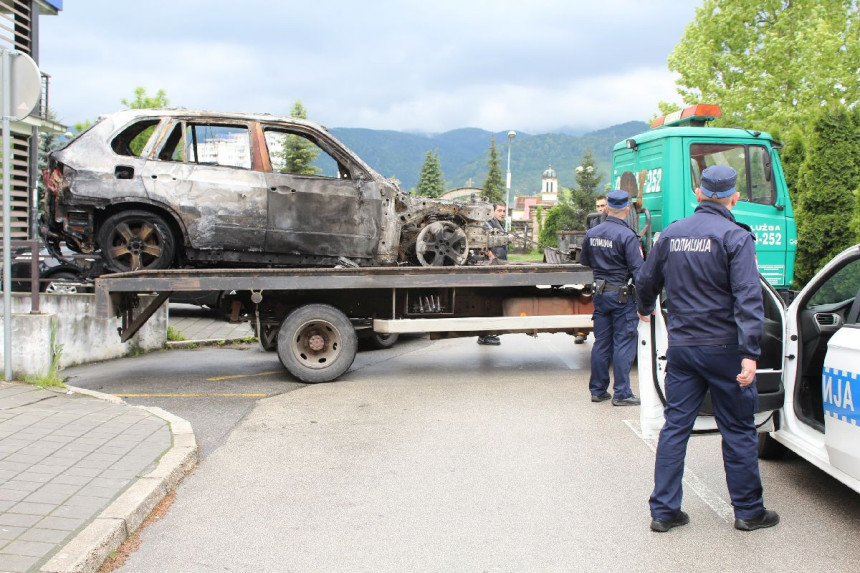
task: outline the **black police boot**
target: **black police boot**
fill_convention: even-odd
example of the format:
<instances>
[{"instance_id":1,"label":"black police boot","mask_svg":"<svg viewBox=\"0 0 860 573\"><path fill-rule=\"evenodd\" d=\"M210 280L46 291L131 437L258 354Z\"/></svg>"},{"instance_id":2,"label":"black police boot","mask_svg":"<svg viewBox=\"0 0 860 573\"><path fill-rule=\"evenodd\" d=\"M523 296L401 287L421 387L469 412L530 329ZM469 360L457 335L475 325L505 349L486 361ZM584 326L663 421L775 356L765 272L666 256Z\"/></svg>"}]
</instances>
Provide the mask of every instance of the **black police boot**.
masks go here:
<instances>
[{"instance_id":1,"label":"black police boot","mask_svg":"<svg viewBox=\"0 0 860 573\"><path fill-rule=\"evenodd\" d=\"M664 521L653 519L650 525L650 530L657 532L667 532L672 528L685 525L689 523L689 515L683 511L679 511L675 517L669 520Z\"/></svg>"},{"instance_id":2,"label":"black police boot","mask_svg":"<svg viewBox=\"0 0 860 573\"><path fill-rule=\"evenodd\" d=\"M757 517L745 520L741 519L735 519L734 523L734 527L739 530L746 531L751 531L759 529L772 527L778 524L780 519L776 511L766 510Z\"/></svg>"}]
</instances>

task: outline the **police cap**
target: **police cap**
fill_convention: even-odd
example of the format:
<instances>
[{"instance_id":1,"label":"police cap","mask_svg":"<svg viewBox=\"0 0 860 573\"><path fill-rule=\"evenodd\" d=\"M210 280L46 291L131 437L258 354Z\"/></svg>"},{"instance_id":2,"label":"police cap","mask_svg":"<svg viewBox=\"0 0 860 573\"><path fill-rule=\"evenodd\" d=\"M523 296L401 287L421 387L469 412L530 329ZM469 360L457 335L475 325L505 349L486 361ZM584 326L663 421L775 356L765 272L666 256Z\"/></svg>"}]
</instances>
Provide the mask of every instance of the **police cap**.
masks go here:
<instances>
[{"instance_id":1,"label":"police cap","mask_svg":"<svg viewBox=\"0 0 860 573\"><path fill-rule=\"evenodd\" d=\"M616 209L623 209L628 205L629 199L629 194L623 190L617 189L610 192L607 196L607 202L609 208Z\"/></svg>"},{"instance_id":2,"label":"police cap","mask_svg":"<svg viewBox=\"0 0 860 573\"><path fill-rule=\"evenodd\" d=\"M701 192L705 195L711 197L723 198L728 197L734 194L736 189L736 172L733 168L722 165L716 165L706 168L702 173L700 187Z\"/></svg>"}]
</instances>

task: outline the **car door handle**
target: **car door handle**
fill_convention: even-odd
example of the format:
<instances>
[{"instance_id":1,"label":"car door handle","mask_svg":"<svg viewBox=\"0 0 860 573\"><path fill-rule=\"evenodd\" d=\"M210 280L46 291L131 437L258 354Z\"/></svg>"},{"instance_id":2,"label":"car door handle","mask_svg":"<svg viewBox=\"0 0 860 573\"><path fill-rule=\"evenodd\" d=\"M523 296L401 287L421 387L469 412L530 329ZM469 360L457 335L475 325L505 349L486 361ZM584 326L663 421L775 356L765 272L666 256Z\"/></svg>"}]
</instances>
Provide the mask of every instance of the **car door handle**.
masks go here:
<instances>
[{"instance_id":1,"label":"car door handle","mask_svg":"<svg viewBox=\"0 0 860 573\"><path fill-rule=\"evenodd\" d=\"M270 187L270 190L274 192L281 193L295 193L296 191L295 189L285 186L279 186L277 187Z\"/></svg>"}]
</instances>

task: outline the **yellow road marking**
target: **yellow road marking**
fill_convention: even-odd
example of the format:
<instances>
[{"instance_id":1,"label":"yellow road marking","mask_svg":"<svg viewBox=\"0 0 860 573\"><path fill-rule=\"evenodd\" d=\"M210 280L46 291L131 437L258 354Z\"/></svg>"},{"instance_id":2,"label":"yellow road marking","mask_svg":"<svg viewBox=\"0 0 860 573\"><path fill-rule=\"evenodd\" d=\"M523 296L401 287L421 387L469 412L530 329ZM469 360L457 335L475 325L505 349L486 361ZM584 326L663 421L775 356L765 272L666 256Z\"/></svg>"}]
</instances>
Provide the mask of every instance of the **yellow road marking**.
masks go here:
<instances>
[{"instance_id":1,"label":"yellow road marking","mask_svg":"<svg viewBox=\"0 0 860 573\"><path fill-rule=\"evenodd\" d=\"M219 381L232 379L252 377L265 376L280 373L277 371L272 371L268 372L264 372L255 374L222 376L217 377L207 378L206 381Z\"/></svg>"},{"instance_id":2,"label":"yellow road marking","mask_svg":"<svg viewBox=\"0 0 860 573\"><path fill-rule=\"evenodd\" d=\"M267 394L247 393L156 393L152 394L113 394L118 397L267 397Z\"/></svg>"}]
</instances>

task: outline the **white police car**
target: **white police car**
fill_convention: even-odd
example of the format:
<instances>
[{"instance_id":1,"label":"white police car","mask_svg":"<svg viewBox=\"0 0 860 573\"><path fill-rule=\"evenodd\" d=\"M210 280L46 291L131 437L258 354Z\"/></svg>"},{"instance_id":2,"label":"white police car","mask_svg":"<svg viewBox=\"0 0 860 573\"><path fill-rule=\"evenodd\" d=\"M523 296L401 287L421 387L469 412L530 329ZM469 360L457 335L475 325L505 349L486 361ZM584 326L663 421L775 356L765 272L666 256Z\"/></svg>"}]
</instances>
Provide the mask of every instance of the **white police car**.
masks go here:
<instances>
[{"instance_id":1,"label":"white police car","mask_svg":"<svg viewBox=\"0 0 860 573\"><path fill-rule=\"evenodd\" d=\"M842 252L827 264L798 294L786 309L779 295L763 280L765 320L757 378L760 401L756 422L759 429L759 455L764 458L777 456L788 448L856 491L860 491L860 341L860 243ZM640 323L638 362L642 433L646 437L656 437L663 423L663 396L667 341L665 313L660 300L651 323ZM714 432L716 427L708 395L694 427L694 432Z\"/></svg>"}]
</instances>

